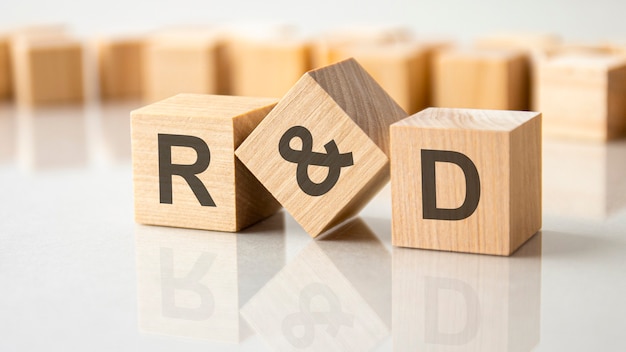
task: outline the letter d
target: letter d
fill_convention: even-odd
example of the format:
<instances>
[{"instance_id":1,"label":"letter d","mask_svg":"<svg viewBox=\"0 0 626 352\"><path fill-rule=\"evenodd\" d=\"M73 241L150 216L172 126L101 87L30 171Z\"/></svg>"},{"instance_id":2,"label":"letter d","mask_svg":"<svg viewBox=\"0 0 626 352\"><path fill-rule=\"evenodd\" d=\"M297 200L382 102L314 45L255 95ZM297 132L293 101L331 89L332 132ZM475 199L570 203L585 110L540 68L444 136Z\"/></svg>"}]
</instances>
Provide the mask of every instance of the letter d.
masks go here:
<instances>
[{"instance_id":1,"label":"letter d","mask_svg":"<svg viewBox=\"0 0 626 352\"><path fill-rule=\"evenodd\" d=\"M452 151L436 150L421 150L422 181L423 215L423 219L452 220L461 220L466 218L473 214L478 205L480 197L480 180L478 172L473 162L464 154ZM464 203L457 209L438 208L436 200L436 189L435 162L446 162L455 164L461 168L465 175L466 187L466 193Z\"/></svg>"}]
</instances>

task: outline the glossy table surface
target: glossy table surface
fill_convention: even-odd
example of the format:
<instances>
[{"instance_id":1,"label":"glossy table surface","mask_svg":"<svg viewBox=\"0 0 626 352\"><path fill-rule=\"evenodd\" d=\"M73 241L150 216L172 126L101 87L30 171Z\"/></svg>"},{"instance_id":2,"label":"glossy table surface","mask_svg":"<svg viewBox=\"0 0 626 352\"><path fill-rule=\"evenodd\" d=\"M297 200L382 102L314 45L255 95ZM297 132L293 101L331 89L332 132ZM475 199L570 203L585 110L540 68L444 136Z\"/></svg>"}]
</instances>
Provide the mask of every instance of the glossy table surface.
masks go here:
<instances>
[{"instance_id":1,"label":"glossy table surface","mask_svg":"<svg viewBox=\"0 0 626 352\"><path fill-rule=\"evenodd\" d=\"M603 144L544 141L544 228L510 258L397 248L391 247L391 194L388 186L362 211L358 218L320 240L312 240L285 210L238 234L143 226L134 224L128 112L140 104L122 103L68 108L19 109L7 104L0 106L0 340L1 351L57 350L122 351L292 350L501 351L626 351L626 142Z\"/></svg>"}]
</instances>

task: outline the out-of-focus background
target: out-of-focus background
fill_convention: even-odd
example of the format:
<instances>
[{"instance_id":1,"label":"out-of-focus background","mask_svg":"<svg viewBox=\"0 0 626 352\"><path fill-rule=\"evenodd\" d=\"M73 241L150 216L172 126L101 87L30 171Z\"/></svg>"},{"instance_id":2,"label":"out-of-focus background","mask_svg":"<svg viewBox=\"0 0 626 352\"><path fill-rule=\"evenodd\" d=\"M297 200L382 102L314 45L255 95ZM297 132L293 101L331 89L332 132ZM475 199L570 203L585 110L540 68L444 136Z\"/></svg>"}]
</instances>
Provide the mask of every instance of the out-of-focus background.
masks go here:
<instances>
[{"instance_id":1,"label":"out-of-focus background","mask_svg":"<svg viewBox=\"0 0 626 352\"><path fill-rule=\"evenodd\" d=\"M0 14L0 313L0 351L60 350L119 351L293 350L468 351L623 351L626 308L626 82L626 3L617 1L392 1L240 2L234 1L110 2L25 0L2 4ZM391 246L391 194L386 186L355 220L320 240L312 240L285 210L237 234L139 225L134 222L129 113L133 109L180 92L281 96L305 70L354 55L410 114L430 105L506 109L535 109L544 113L543 161L543 229L510 258L401 248Z\"/></svg>"},{"instance_id":2,"label":"out-of-focus background","mask_svg":"<svg viewBox=\"0 0 626 352\"><path fill-rule=\"evenodd\" d=\"M246 1L187 0L179 1L85 1L77 2L68 0L54 1L27 0L5 3L0 14L0 23L4 25L21 25L26 23L59 22L71 24L80 32L90 34L121 29L147 30L157 26L192 22L196 23L223 21L277 21L297 24L308 32L352 24L383 24L406 25L420 32L449 34L464 40L493 31L510 30L530 30L560 33L573 40L622 39L626 28L622 15L626 10L626 3L614 0L584 1L551 0L547 1L507 1L483 0L472 1L452 0L431 1L419 0L412 1L392 0L382 2L347 0L324 0L305 2L301 1L277 0L260 2Z\"/></svg>"}]
</instances>

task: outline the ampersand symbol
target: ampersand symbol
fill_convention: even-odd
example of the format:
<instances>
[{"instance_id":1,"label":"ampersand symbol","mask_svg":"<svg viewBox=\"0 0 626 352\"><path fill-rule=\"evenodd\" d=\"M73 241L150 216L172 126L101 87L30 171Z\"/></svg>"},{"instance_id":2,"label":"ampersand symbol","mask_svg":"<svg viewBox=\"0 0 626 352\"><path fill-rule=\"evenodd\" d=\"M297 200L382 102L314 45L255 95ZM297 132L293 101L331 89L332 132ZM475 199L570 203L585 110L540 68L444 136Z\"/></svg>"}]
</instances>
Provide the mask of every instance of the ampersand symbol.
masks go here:
<instances>
[{"instance_id":1,"label":"ampersand symbol","mask_svg":"<svg viewBox=\"0 0 626 352\"><path fill-rule=\"evenodd\" d=\"M302 126L293 126L284 133L279 142L279 150L280 154L285 160L297 164L297 172L296 176L299 187L307 194L313 196L320 196L325 194L332 189L339 179L341 168L353 165L353 161L352 152L340 154L334 139L324 145L327 154L312 151L313 143L313 138L309 130ZM328 167L328 175L322 182L318 183L311 180L308 173L308 165L323 166ZM295 150L291 148L290 143L293 138L299 138L302 143L302 150Z\"/></svg>"},{"instance_id":2,"label":"ampersand symbol","mask_svg":"<svg viewBox=\"0 0 626 352\"><path fill-rule=\"evenodd\" d=\"M299 302L300 312L288 315L282 322L282 331L285 337L291 345L297 348L304 348L308 347L314 342L315 334L315 325L327 325L326 332L330 335L334 337L338 334L340 326L347 326L352 327L354 323L354 316L350 314L342 312L340 301L329 287L320 283L312 283L302 290L299 297ZM328 305L329 312L311 312L311 302L317 295L325 300ZM300 326L303 328L304 332L301 337L296 336L293 329Z\"/></svg>"}]
</instances>

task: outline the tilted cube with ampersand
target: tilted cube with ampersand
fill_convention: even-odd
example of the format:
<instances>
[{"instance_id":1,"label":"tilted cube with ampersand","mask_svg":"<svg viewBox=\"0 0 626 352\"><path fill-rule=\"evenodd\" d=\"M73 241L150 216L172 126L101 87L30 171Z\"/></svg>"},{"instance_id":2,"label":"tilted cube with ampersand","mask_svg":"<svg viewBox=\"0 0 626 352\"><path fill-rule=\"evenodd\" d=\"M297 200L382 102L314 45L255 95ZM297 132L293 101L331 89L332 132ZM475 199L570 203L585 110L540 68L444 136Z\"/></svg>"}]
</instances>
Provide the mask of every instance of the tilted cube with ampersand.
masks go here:
<instances>
[{"instance_id":1,"label":"tilted cube with ampersand","mask_svg":"<svg viewBox=\"0 0 626 352\"><path fill-rule=\"evenodd\" d=\"M372 78L355 60L350 59L305 74L249 136L236 151L237 156L303 227L311 236L316 237L358 213L367 202L389 180L389 126L407 115L402 109Z\"/></svg>"}]
</instances>

